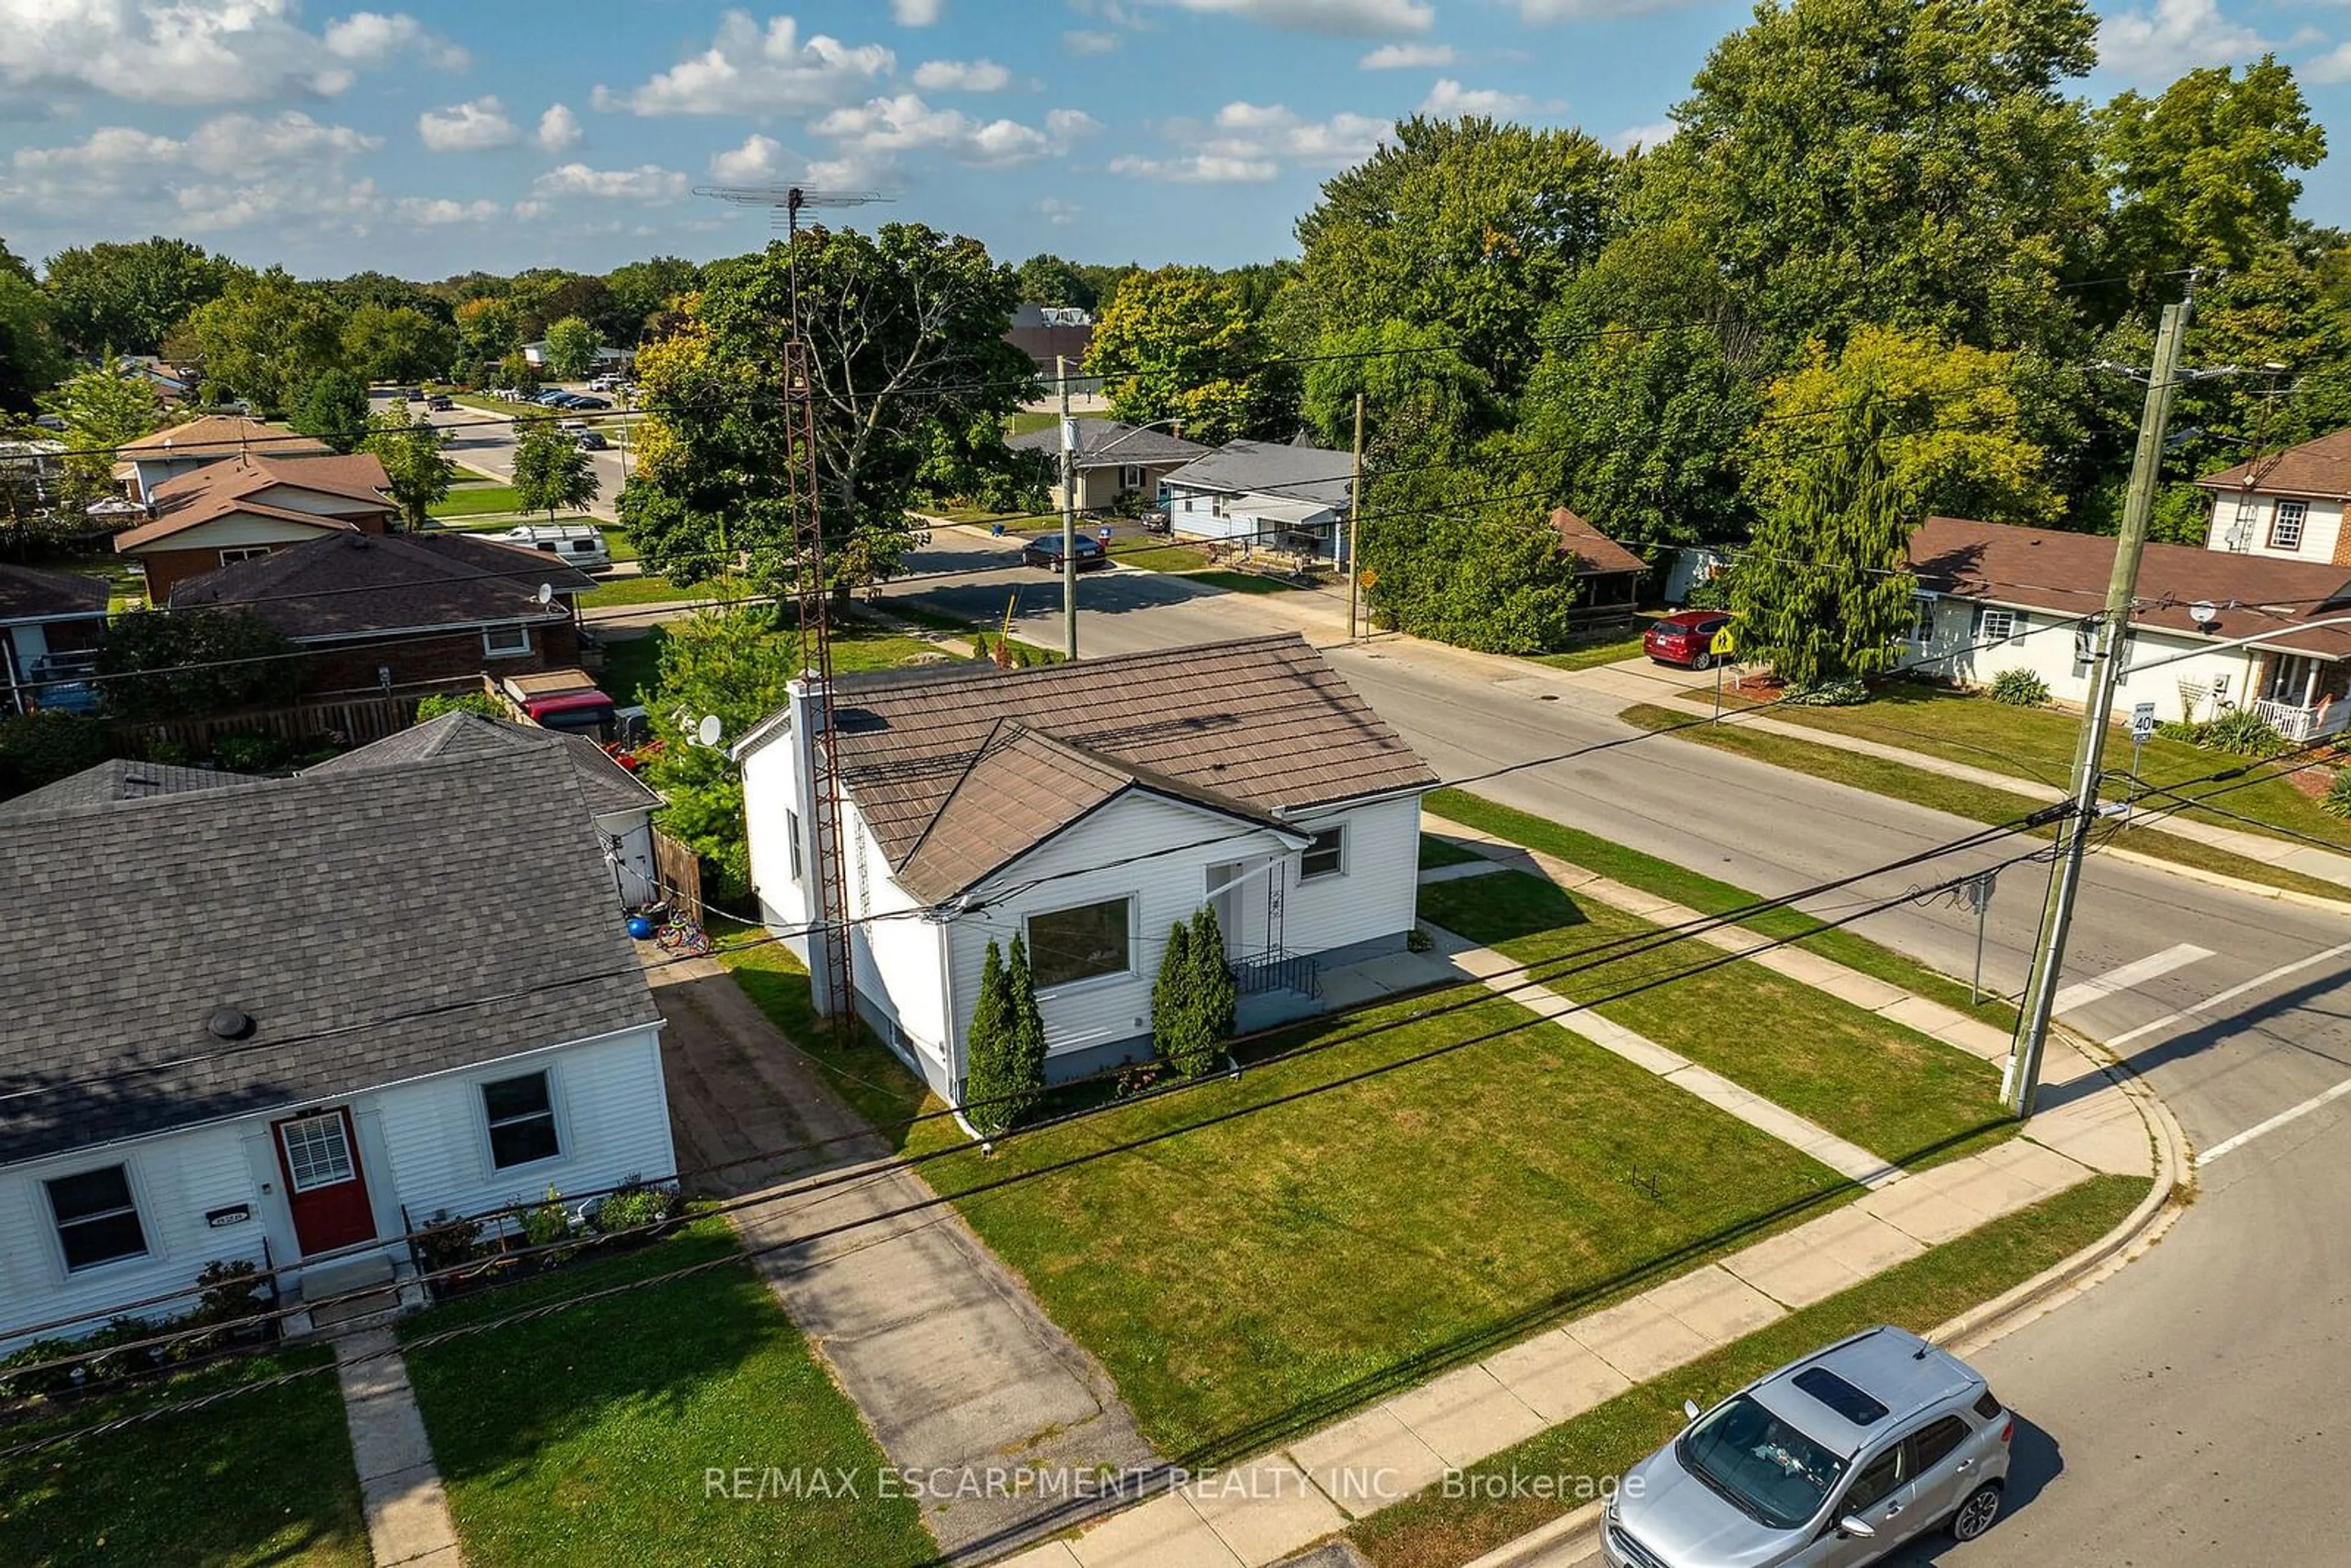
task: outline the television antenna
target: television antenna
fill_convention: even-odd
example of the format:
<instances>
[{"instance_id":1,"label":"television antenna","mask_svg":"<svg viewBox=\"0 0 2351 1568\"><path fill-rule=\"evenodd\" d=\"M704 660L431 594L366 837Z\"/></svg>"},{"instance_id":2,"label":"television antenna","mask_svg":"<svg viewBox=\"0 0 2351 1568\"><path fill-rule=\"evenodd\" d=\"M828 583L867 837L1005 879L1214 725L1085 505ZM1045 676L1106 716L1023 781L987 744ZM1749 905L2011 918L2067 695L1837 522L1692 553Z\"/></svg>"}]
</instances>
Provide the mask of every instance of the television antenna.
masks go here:
<instances>
[{"instance_id":1,"label":"television antenna","mask_svg":"<svg viewBox=\"0 0 2351 1568\"><path fill-rule=\"evenodd\" d=\"M824 953L810 953L811 975L824 978L814 998L840 1033L854 1030L853 973L847 911L847 863L842 832L843 794L831 700L831 601L825 576L812 376L798 286L798 227L803 210L859 207L889 199L877 192L812 189L797 184L696 186L695 194L746 206L764 207L787 236L789 318L783 356L786 441L784 478L793 530L794 597L799 631L803 681L808 689L810 740L815 820L810 826L815 852L819 905L809 936Z\"/></svg>"}]
</instances>

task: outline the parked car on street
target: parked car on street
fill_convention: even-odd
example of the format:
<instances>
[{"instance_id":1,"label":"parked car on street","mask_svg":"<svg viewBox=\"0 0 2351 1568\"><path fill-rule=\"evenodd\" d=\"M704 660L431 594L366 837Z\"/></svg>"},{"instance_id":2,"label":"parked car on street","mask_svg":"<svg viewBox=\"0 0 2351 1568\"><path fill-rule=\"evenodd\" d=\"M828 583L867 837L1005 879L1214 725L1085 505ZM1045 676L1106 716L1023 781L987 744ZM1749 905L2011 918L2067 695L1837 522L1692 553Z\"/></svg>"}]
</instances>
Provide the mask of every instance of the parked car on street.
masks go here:
<instances>
[{"instance_id":1,"label":"parked car on street","mask_svg":"<svg viewBox=\"0 0 2351 1568\"><path fill-rule=\"evenodd\" d=\"M1710 646L1715 634L1735 619L1729 612L1719 610L1684 610L1657 620L1643 635L1643 652L1654 662L1707 671L1716 661Z\"/></svg>"},{"instance_id":2,"label":"parked car on street","mask_svg":"<svg viewBox=\"0 0 2351 1568\"><path fill-rule=\"evenodd\" d=\"M574 393L569 395L569 402L566 406L585 410L609 410L612 405L608 398Z\"/></svg>"},{"instance_id":3,"label":"parked car on street","mask_svg":"<svg viewBox=\"0 0 2351 1568\"><path fill-rule=\"evenodd\" d=\"M1049 568L1057 571L1061 570L1063 538L1059 533L1038 536L1025 543L1021 554L1022 563L1027 566ZM1079 571L1109 565L1109 559L1101 542L1092 536L1081 534L1076 537L1076 566Z\"/></svg>"},{"instance_id":4,"label":"parked car on street","mask_svg":"<svg viewBox=\"0 0 2351 1568\"><path fill-rule=\"evenodd\" d=\"M575 434L575 440L580 448L586 451L604 451L610 449L610 444L602 434L591 430L581 430Z\"/></svg>"},{"instance_id":5,"label":"parked car on street","mask_svg":"<svg viewBox=\"0 0 2351 1568\"><path fill-rule=\"evenodd\" d=\"M601 529L590 524L536 524L518 526L490 537L506 543L549 554L581 570L598 571L609 569L612 561Z\"/></svg>"},{"instance_id":6,"label":"parked car on street","mask_svg":"<svg viewBox=\"0 0 2351 1568\"><path fill-rule=\"evenodd\" d=\"M1768 1374L1706 1413L1686 1401L1690 1424L1676 1439L1627 1470L1605 1510L1602 1552L1612 1568L1856 1568L1937 1528L1965 1542L1984 1534L2001 1511L2014 1423L1979 1372L1906 1329L1880 1325Z\"/></svg>"},{"instance_id":7,"label":"parked car on street","mask_svg":"<svg viewBox=\"0 0 2351 1568\"><path fill-rule=\"evenodd\" d=\"M434 394L425 400L428 412L451 412L455 406L452 397L445 394Z\"/></svg>"},{"instance_id":8,"label":"parked car on street","mask_svg":"<svg viewBox=\"0 0 2351 1568\"><path fill-rule=\"evenodd\" d=\"M544 390L528 400L543 406L562 406L573 394L559 388Z\"/></svg>"}]
</instances>

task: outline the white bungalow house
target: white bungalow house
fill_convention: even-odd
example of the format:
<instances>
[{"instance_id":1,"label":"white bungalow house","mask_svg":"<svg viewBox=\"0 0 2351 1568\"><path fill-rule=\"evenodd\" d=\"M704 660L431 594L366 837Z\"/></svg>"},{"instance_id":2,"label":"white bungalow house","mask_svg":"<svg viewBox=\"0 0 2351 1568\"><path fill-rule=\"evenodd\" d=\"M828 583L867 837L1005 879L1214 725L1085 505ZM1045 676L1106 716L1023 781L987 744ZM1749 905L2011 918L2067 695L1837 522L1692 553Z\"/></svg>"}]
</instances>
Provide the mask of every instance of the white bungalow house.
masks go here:
<instances>
[{"instance_id":1,"label":"white bungalow house","mask_svg":"<svg viewBox=\"0 0 2351 1568\"><path fill-rule=\"evenodd\" d=\"M2157 543L2145 548L2126 673L2116 694L2115 718L2126 722L2137 703L2153 702L2159 720L2208 720L2233 707L2252 706L2290 740L2339 733L2351 712L2351 567L2252 552L2236 553ZM1904 666L1971 684L1988 684L2004 671L2022 668L2039 674L2057 700L2080 705L2089 696L2085 621L2102 606L2116 543L2112 538L1938 517L1915 529L1908 548L1918 595Z\"/></svg>"},{"instance_id":2,"label":"white bungalow house","mask_svg":"<svg viewBox=\"0 0 2351 1568\"><path fill-rule=\"evenodd\" d=\"M1159 482L1160 503L1168 512L1173 530L1178 536L1231 542L1293 554L1332 566L1344 562L1347 547L1345 522L1352 486L1352 455L1301 444L1234 441L1169 473Z\"/></svg>"},{"instance_id":3,"label":"white bungalow house","mask_svg":"<svg viewBox=\"0 0 2351 1568\"><path fill-rule=\"evenodd\" d=\"M2351 427L2269 455L2256 458L2198 480L2214 503L2207 539L2209 549L2339 566L2351 565L2351 537L2343 528L2346 499L2351 497Z\"/></svg>"},{"instance_id":4,"label":"white bungalow house","mask_svg":"<svg viewBox=\"0 0 2351 1568\"><path fill-rule=\"evenodd\" d=\"M839 676L831 706L844 794L839 821L846 862L847 924L858 1011L941 1095L960 1102L967 1071L966 1036L987 943L1021 936L1030 955L1055 1080L1151 1056L1151 988L1170 926L1213 904L1241 992L1243 1028L1319 1011L1318 967L1403 949L1416 916L1419 797L1437 783L1428 768L1302 638L1290 634L1021 670L956 666ZM809 962L826 1004L820 910L810 693L796 685L790 705L739 741L753 884L763 921Z\"/></svg>"},{"instance_id":5,"label":"white bungalow house","mask_svg":"<svg viewBox=\"0 0 2351 1568\"><path fill-rule=\"evenodd\" d=\"M206 1264L246 1260L275 1270L282 1301L394 1281L414 1272L402 1234L442 1210L463 1215L670 1174L674 1162L660 1058L660 1019L613 903L611 875L573 767L556 748L535 747L267 780L113 762L0 805L0 859L37 870L42 939L0 946L0 992L9 998L0 1064L0 1350L38 1330L70 1337L136 1301L150 1317L189 1304Z\"/></svg>"}]
</instances>

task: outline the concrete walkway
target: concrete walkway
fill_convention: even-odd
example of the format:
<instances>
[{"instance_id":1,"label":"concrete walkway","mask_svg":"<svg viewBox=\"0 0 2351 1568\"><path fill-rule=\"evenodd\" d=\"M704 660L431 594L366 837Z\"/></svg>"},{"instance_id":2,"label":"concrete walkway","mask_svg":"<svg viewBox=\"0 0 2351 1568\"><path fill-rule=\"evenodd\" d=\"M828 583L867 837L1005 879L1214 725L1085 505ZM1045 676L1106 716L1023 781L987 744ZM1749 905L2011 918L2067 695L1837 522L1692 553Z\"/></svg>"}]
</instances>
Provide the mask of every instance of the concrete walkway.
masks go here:
<instances>
[{"instance_id":1,"label":"concrete walkway","mask_svg":"<svg viewBox=\"0 0 2351 1568\"><path fill-rule=\"evenodd\" d=\"M445 1493L394 1335L389 1328L375 1327L340 1337L334 1342L338 1377L360 1485L371 1552L376 1568L421 1563L434 1568L457 1568L462 1562Z\"/></svg>"},{"instance_id":2,"label":"concrete walkway","mask_svg":"<svg viewBox=\"0 0 2351 1568\"><path fill-rule=\"evenodd\" d=\"M923 1520L950 1563L984 1561L1068 1524L1067 1500L1028 1495L956 1496L957 1486L1016 1466L1071 1474L1150 1466L1157 1461L1105 1371L1044 1314L1019 1278L989 1251L953 1209L942 1207L872 1224L844 1236L794 1245L794 1239L932 1200L935 1192L916 1173L887 1166L892 1151L715 961L699 960L652 969L654 999L664 1019L664 1061L681 1167L699 1168L755 1150L849 1135L823 1154L736 1167L722 1191L775 1194L732 1215L747 1247L768 1249L754 1260L779 1301L863 1416L891 1466L918 1480ZM775 1182L827 1166L827 1186Z\"/></svg>"}]
</instances>

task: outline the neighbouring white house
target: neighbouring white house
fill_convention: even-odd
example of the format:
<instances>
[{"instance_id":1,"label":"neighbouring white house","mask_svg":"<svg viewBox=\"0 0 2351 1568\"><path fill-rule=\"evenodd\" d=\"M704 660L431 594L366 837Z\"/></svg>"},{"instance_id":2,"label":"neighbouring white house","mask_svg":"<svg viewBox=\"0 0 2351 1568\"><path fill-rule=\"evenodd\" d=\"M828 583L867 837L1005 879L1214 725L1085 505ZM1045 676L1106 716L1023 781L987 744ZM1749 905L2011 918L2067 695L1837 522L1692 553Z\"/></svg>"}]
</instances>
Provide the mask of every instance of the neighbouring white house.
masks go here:
<instances>
[{"instance_id":1,"label":"neighbouring white house","mask_svg":"<svg viewBox=\"0 0 2351 1568\"><path fill-rule=\"evenodd\" d=\"M1215 450L1165 429L1140 427L1106 418L1075 418L1075 507L1090 511L1110 509L1131 497L1155 501L1166 476ZM1009 437L1006 444L1011 450L1037 454L1052 465L1053 477L1048 489L1056 510L1063 505L1059 466L1062 434L1058 425Z\"/></svg>"},{"instance_id":2,"label":"neighbouring white house","mask_svg":"<svg viewBox=\"0 0 2351 1568\"><path fill-rule=\"evenodd\" d=\"M192 1304L198 1273L214 1261L250 1260L274 1270L281 1301L413 1277L405 1233L441 1211L465 1215L667 1175L675 1168L660 1054L661 1019L613 901L611 878L574 764L557 747L535 746L265 780L115 761L0 805L0 856L35 877L41 937L0 947L0 1350L35 1330L71 1337L136 1301L150 1317Z\"/></svg>"},{"instance_id":3,"label":"neighbouring white house","mask_svg":"<svg viewBox=\"0 0 2351 1568\"><path fill-rule=\"evenodd\" d=\"M545 749L562 757L572 769L607 866L609 883L619 908L626 912L653 900L659 894L651 821L664 799L615 759L592 736L464 712L451 712L428 720L305 770L311 777L372 768L402 768L444 758Z\"/></svg>"},{"instance_id":4,"label":"neighbouring white house","mask_svg":"<svg viewBox=\"0 0 2351 1568\"><path fill-rule=\"evenodd\" d=\"M1239 988L1243 1028L1320 1011L1320 968L1404 948L1416 915L1419 798L1438 782L1427 767L1303 638L1290 634L1012 671L959 665L838 676L831 708L843 797L840 810L856 1009L943 1097L962 1101L967 1030L987 944L1021 936L1030 955L1056 1081L1152 1055L1151 989L1170 927L1213 904ZM825 936L815 832L820 825L810 717L820 712L801 683L788 707L746 735L733 750L742 768L752 881L762 919L805 958L826 1004Z\"/></svg>"},{"instance_id":5,"label":"neighbouring white house","mask_svg":"<svg viewBox=\"0 0 2351 1568\"><path fill-rule=\"evenodd\" d=\"M85 679L93 668L109 618L109 589L102 579L0 562L0 717L47 707L85 711L95 706L95 694Z\"/></svg>"},{"instance_id":6,"label":"neighbouring white house","mask_svg":"<svg viewBox=\"0 0 2351 1568\"><path fill-rule=\"evenodd\" d=\"M328 457L332 450L316 439L240 414L206 414L131 441L117 448L113 477L125 486L130 501L151 506L162 485L214 464L233 458L279 459Z\"/></svg>"},{"instance_id":7,"label":"neighbouring white house","mask_svg":"<svg viewBox=\"0 0 2351 1568\"><path fill-rule=\"evenodd\" d=\"M2209 549L2339 566L2351 565L2351 537L2343 530L2345 502L2351 494L2351 427L2242 464L2198 480L2213 500L2207 541Z\"/></svg>"},{"instance_id":8,"label":"neighbouring white house","mask_svg":"<svg viewBox=\"0 0 2351 1568\"><path fill-rule=\"evenodd\" d=\"M2351 566L2157 543L2146 546L2115 719L2125 723L2137 703L2152 702L2160 720L2208 720L2232 708L2252 706L2285 737L2297 741L2341 732L2351 713ZM2088 618L2102 607L2116 543L2113 538L1937 517L1914 530L1908 552L1917 584L1917 613L1907 642L1905 667L1971 684L1988 684L2007 669L2026 669L2041 676L2057 700L2080 705L2089 697Z\"/></svg>"},{"instance_id":9,"label":"neighbouring white house","mask_svg":"<svg viewBox=\"0 0 2351 1568\"><path fill-rule=\"evenodd\" d=\"M1352 455L1303 444L1234 441L1167 474L1160 483L1160 504L1168 511L1173 531L1179 536L1229 542L1292 554L1331 566L1344 563L1348 544L1345 524L1353 479Z\"/></svg>"}]
</instances>

